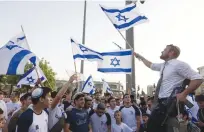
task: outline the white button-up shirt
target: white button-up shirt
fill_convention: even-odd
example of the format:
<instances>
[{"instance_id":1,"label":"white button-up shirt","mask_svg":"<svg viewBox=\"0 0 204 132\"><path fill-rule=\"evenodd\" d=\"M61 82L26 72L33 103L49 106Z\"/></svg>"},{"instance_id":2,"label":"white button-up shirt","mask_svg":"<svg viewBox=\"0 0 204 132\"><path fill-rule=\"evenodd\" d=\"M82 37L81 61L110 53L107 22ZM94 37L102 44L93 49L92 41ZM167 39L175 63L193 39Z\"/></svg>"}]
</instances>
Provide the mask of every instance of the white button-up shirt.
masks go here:
<instances>
[{"instance_id":1,"label":"white button-up shirt","mask_svg":"<svg viewBox=\"0 0 204 132\"><path fill-rule=\"evenodd\" d=\"M165 67L163 73L163 77L162 82L160 88L159 94L159 98L166 98L170 96L174 88L182 86L183 82L185 79L194 80L199 79L203 79L202 76L192 69L187 63L180 61L176 59L173 59L166 62ZM164 63L152 63L151 67L149 67L153 70L162 72L164 65Z\"/></svg>"}]
</instances>

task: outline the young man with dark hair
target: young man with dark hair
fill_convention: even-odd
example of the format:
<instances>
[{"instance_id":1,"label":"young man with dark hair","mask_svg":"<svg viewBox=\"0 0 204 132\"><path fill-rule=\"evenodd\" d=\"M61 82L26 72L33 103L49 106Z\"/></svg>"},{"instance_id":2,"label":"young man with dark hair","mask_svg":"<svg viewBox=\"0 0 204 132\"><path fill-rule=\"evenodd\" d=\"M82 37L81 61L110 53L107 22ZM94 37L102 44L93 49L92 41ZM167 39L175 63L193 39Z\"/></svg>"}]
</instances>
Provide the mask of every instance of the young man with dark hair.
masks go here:
<instances>
[{"instance_id":1,"label":"young man with dark hair","mask_svg":"<svg viewBox=\"0 0 204 132\"><path fill-rule=\"evenodd\" d=\"M101 102L101 97L100 99L101 94L98 92L97 91L94 95L93 109L96 109L98 104Z\"/></svg>"},{"instance_id":2,"label":"young man with dark hair","mask_svg":"<svg viewBox=\"0 0 204 132\"><path fill-rule=\"evenodd\" d=\"M90 119L91 125L93 132L111 132L111 118L109 114L105 112L106 107L105 104L101 103L99 103L96 110L94 111L95 110L90 111L89 115Z\"/></svg>"},{"instance_id":3,"label":"young man with dark hair","mask_svg":"<svg viewBox=\"0 0 204 132\"><path fill-rule=\"evenodd\" d=\"M115 124L116 122L114 115L115 111L119 110L120 107L118 106L116 106L116 101L114 97L110 97L108 100L108 102L110 106L111 107L107 109L107 111L109 114L111 118L111 125Z\"/></svg>"},{"instance_id":4,"label":"young man with dark hair","mask_svg":"<svg viewBox=\"0 0 204 132\"><path fill-rule=\"evenodd\" d=\"M64 85L63 86L59 91L60 92L52 92L51 97L52 95L53 100L51 104L51 107L49 108L48 109L49 114L48 123L49 132L59 132L63 131L63 130L65 123L64 124L66 117L67 119L67 116L64 110L64 106L61 102L61 100L63 96L69 87L73 82L75 80L77 80L77 75L75 74L71 76L68 82Z\"/></svg>"},{"instance_id":5,"label":"young man with dark hair","mask_svg":"<svg viewBox=\"0 0 204 132\"><path fill-rule=\"evenodd\" d=\"M68 118L66 120L64 132L70 132L70 129L73 132L87 132L91 131L91 127L89 125L89 121L88 112L82 108L84 108L85 101L84 98L84 94L80 92L75 94L73 100L74 98L74 101L75 107L66 112Z\"/></svg>"},{"instance_id":6,"label":"young man with dark hair","mask_svg":"<svg viewBox=\"0 0 204 132\"><path fill-rule=\"evenodd\" d=\"M133 131L138 132L139 132L140 125L141 119L140 112L139 108L131 104L131 99L129 94L125 94L123 97L124 106L121 106L119 110L120 110L122 114L122 118L123 122L129 126L129 127L133 129Z\"/></svg>"},{"instance_id":7,"label":"young man with dark hair","mask_svg":"<svg viewBox=\"0 0 204 132\"><path fill-rule=\"evenodd\" d=\"M20 115L25 111L26 111L28 107L31 103L31 94L29 93L27 93L23 95L20 99L20 100L22 104L21 108L13 112L13 114L9 122L8 127L8 132L15 132L17 123L18 120Z\"/></svg>"},{"instance_id":8,"label":"young man with dark hair","mask_svg":"<svg viewBox=\"0 0 204 132\"><path fill-rule=\"evenodd\" d=\"M25 111L25 112L21 114L20 118L18 119L16 132L48 132L48 114L43 110L49 107L49 101L50 97L49 93L51 92L51 89L47 87L40 87L33 90L33 91L31 95L31 99L33 104L33 106L32 106Z\"/></svg>"},{"instance_id":9,"label":"young man with dark hair","mask_svg":"<svg viewBox=\"0 0 204 132\"><path fill-rule=\"evenodd\" d=\"M17 92L13 92L10 96L11 102L6 103L7 108L8 112L8 121L9 121L14 111L15 111L20 108L20 105L18 101L19 101L19 96L21 95Z\"/></svg>"},{"instance_id":10,"label":"young man with dark hair","mask_svg":"<svg viewBox=\"0 0 204 132\"><path fill-rule=\"evenodd\" d=\"M85 99L85 104L84 109L89 113L92 108L92 98L90 96L86 96Z\"/></svg>"}]
</instances>

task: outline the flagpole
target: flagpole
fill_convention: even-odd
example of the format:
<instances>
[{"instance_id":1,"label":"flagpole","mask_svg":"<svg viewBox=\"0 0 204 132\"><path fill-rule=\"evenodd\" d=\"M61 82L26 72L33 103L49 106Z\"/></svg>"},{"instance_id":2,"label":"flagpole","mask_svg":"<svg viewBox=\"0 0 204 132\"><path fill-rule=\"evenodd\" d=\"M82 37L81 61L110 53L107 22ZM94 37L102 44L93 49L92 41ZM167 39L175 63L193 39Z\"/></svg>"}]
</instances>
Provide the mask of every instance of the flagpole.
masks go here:
<instances>
[{"instance_id":1,"label":"flagpole","mask_svg":"<svg viewBox=\"0 0 204 132\"><path fill-rule=\"evenodd\" d=\"M115 44L121 51L123 48L114 42L111 43Z\"/></svg>"},{"instance_id":2,"label":"flagpole","mask_svg":"<svg viewBox=\"0 0 204 132\"><path fill-rule=\"evenodd\" d=\"M27 38L22 25L21 24L21 29L25 36L26 37L25 40L27 44L29 49L30 49L30 47L28 43ZM35 70L37 74L38 79L40 79L38 71L36 67L37 66L33 66L35 67ZM43 86L41 82L40 80L40 85ZM48 84L50 87L49 81ZM47 79L47 81L48 81L48 80Z\"/></svg>"}]
</instances>

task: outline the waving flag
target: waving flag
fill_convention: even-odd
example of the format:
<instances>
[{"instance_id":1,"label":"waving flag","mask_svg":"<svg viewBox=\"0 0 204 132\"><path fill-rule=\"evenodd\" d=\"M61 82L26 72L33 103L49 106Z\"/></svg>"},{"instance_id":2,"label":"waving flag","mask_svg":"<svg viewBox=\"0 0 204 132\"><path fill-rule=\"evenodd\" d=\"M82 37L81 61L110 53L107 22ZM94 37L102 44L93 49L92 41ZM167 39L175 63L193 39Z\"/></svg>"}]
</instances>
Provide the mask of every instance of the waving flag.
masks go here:
<instances>
[{"instance_id":1,"label":"waving flag","mask_svg":"<svg viewBox=\"0 0 204 132\"><path fill-rule=\"evenodd\" d=\"M100 53L90 49L81 44L76 43L72 38L71 41L73 52L73 58L76 59L84 60L95 61L99 61L103 60L101 55Z\"/></svg>"},{"instance_id":2,"label":"waving flag","mask_svg":"<svg viewBox=\"0 0 204 132\"><path fill-rule=\"evenodd\" d=\"M136 8L136 4L130 4L122 8L110 8L102 6L101 7L104 12L109 18L112 22L116 29L120 30L118 31L123 31L128 29L138 24L143 23L147 21L147 17L144 16L139 13L138 12Z\"/></svg>"},{"instance_id":3,"label":"waving flag","mask_svg":"<svg viewBox=\"0 0 204 132\"><path fill-rule=\"evenodd\" d=\"M132 61L132 51L130 50L122 50L118 51L112 52L107 52L101 53L103 57L103 61L99 62L98 63L98 71L106 73L125 73L129 74L131 73Z\"/></svg>"},{"instance_id":4,"label":"waving flag","mask_svg":"<svg viewBox=\"0 0 204 132\"><path fill-rule=\"evenodd\" d=\"M35 54L30 51L23 48L11 41L8 42L8 43L1 48L0 49L0 75L13 75L24 74L24 69L26 64L29 60L35 65L37 61L36 56Z\"/></svg>"},{"instance_id":5,"label":"waving flag","mask_svg":"<svg viewBox=\"0 0 204 132\"><path fill-rule=\"evenodd\" d=\"M113 94L113 93L110 87L107 82L103 79L102 78L103 84L103 90L107 92L108 93Z\"/></svg>"},{"instance_id":6,"label":"waving flag","mask_svg":"<svg viewBox=\"0 0 204 132\"><path fill-rule=\"evenodd\" d=\"M37 83L38 79L38 75L39 75L39 77L41 81L41 82L45 82L47 79L40 67L36 67L36 68L35 70L35 67L32 68L25 73L21 78L17 85L17 87L19 87L20 89L21 85L35 85ZM36 70L37 69L38 73L39 74L37 74Z\"/></svg>"},{"instance_id":7,"label":"waving flag","mask_svg":"<svg viewBox=\"0 0 204 132\"><path fill-rule=\"evenodd\" d=\"M85 83L84 84L82 91L83 92L91 94L94 94L95 92L95 88L92 76L90 75L87 79Z\"/></svg>"},{"instance_id":8,"label":"waving flag","mask_svg":"<svg viewBox=\"0 0 204 132\"><path fill-rule=\"evenodd\" d=\"M19 45L20 46L25 49L30 50L30 48L27 42L25 34L22 32L21 33L13 37L10 41L14 42L14 43Z\"/></svg>"}]
</instances>

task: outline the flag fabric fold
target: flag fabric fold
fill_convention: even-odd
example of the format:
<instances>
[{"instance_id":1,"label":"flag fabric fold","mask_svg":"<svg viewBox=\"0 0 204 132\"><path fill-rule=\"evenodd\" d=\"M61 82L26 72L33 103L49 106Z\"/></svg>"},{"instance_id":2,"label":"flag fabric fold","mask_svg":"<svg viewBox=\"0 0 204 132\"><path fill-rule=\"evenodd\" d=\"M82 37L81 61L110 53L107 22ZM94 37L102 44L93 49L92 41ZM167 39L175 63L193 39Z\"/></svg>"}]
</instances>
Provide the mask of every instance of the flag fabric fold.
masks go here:
<instances>
[{"instance_id":1,"label":"flag fabric fold","mask_svg":"<svg viewBox=\"0 0 204 132\"><path fill-rule=\"evenodd\" d=\"M11 41L10 40L7 44L0 48L0 60L1 64L0 71L0 75L17 75L24 74L24 70L25 66L26 65L28 61L31 61L35 66L37 62L37 58L35 54L28 50L23 48Z\"/></svg>"},{"instance_id":2,"label":"flag fabric fold","mask_svg":"<svg viewBox=\"0 0 204 132\"><path fill-rule=\"evenodd\" d=\"M114 7L113 8L109 7L101 6L101 8L107 16L111 21L113 23L114 27L120 31L123 31L128 29L138 24L146 22L148 20L147 17L141 14L137 11L137 7L136 4L130 4L123 7L121 8L117 7L118 8Z\"/></svg>"},{"instance_id":3,"label":"flag fabric fold","mask_svg":"<svg viewBox=\"0 0 204 132\"><path fill-rule=\"evenodd\" d=\"M98 63L98 70L99 72L108 73L125 73L130 74L132 69L132 51L130 50L119 50L121 51L108 52L104 52L100 54L103 56L103 61L99 62Z\"/></svg>"},{"instance_id":4,"label":"flag fabric fold","mask_svg":"<svg viewBox=\"0 0 204 132\"><path fill-rule=\"evenodd\" d=\"M23 85L35 85L37 83L38 79L39 79L40 79L42 83L46 81L47 79L40 67L36 66L37 67L33 67L27 71L24 75L22 75L17 85L18 89L19 88ZM38 77L39 75L39 78Z\"/></svg>"},{"instance_id":5,"label":"flag fabric fold","mask_svg":"<svg viewBox=\"0 0 204 132\"><path fill-rule=\"evenodd\" d=\"M76 43L72 38L71 41L73 54L73 58L76 59L82 60L95 61L99 61L103 60L103 59L100 53L86 47L82 44Z\"/></svg>"},{"instance_id":6,"label":"flag fabric fold","mask_svg":"<svg viewBox=\"0 0 204 132\"><path fill-rule=\"evenodd\" d=\"M27 42L26 37L24 33L25 32L22 32L20 33L12 38L11 37L10 41L14 42L14 43L19 45L20 46L25 49L30 50L30 48Z\"/></svg>"},{"instance_id":7,"label":"flag fabric fold","mask_svg":"<svg viewBox=\"0 0 204 132\"><path fill-rule=\"evenodd\" d=\"M113 93L110 87L107 82L103 79L102 78L103 84L103 88L104 92L108 93L113 94Z\"/></svg>"},{"instance_id":8,"label":"flag fabric fold","mask_svg":"<svg viewBox=\"0 0 204 132\"><path fill-rule=\"evenodd\" d=\"M95 93L95 87L92 76L90 75L85 82L83 86L82 92L91 94L91 95Z\"/></svg>"}]
</instances>

